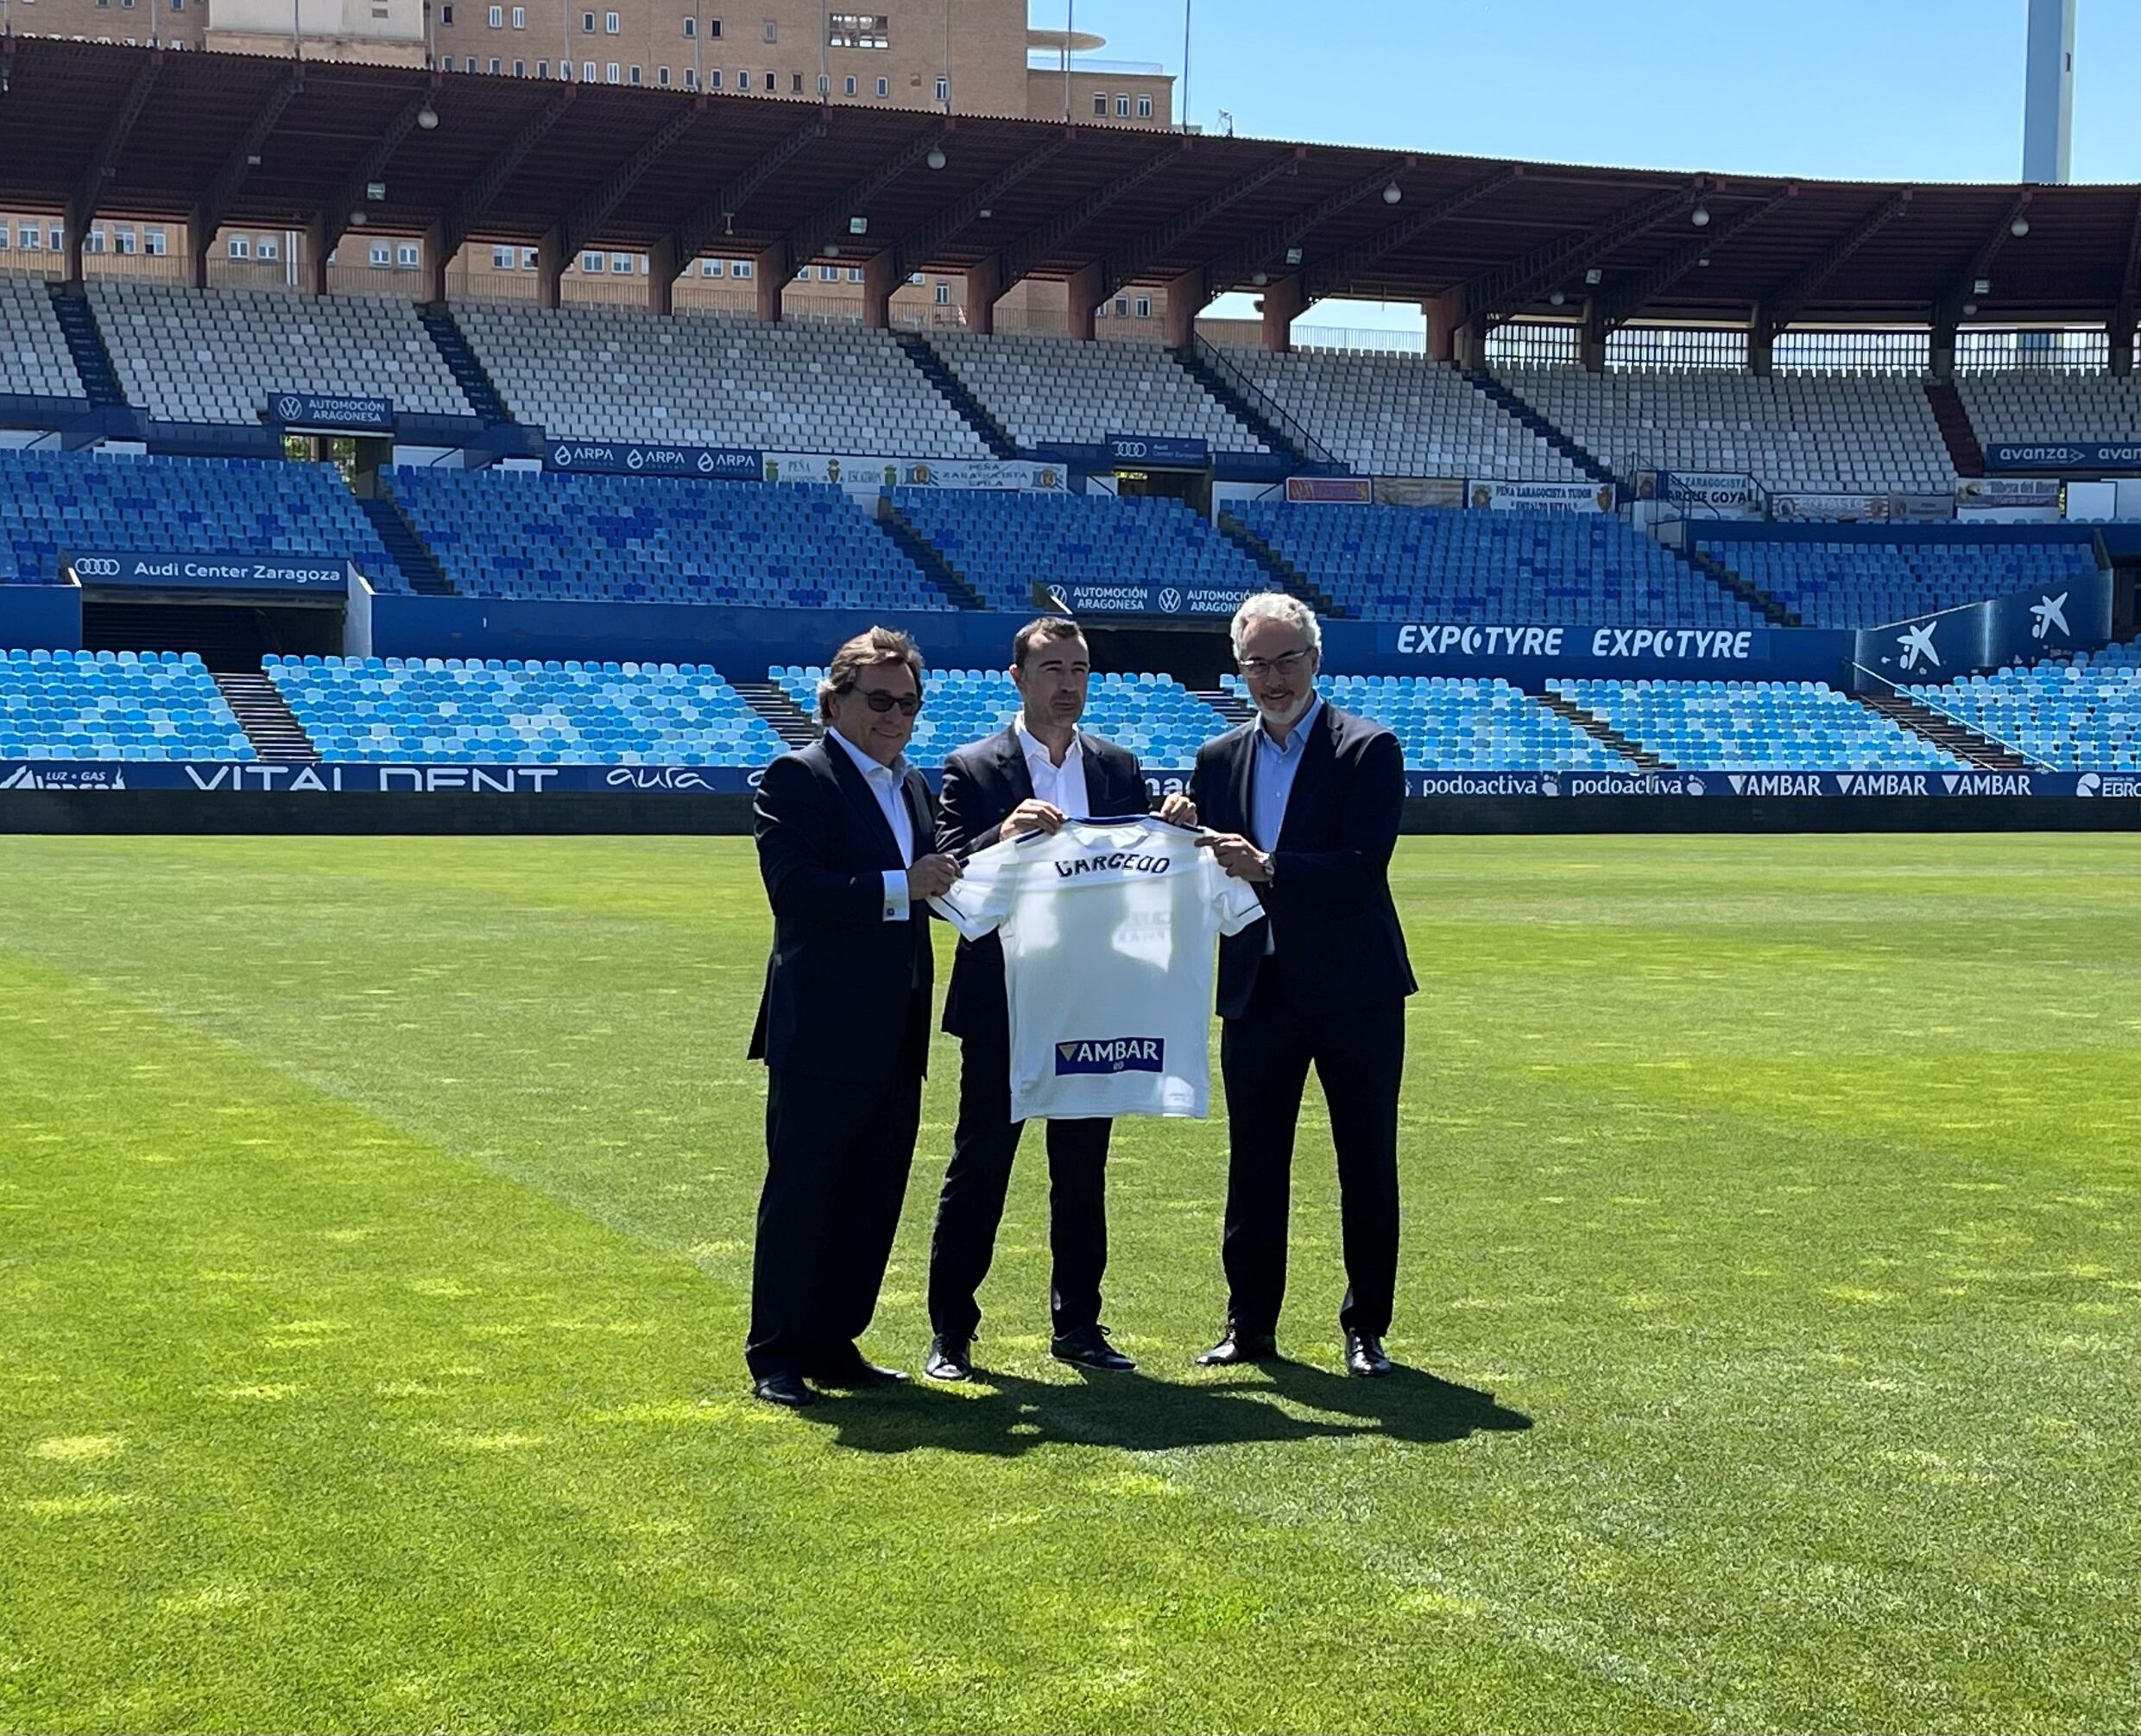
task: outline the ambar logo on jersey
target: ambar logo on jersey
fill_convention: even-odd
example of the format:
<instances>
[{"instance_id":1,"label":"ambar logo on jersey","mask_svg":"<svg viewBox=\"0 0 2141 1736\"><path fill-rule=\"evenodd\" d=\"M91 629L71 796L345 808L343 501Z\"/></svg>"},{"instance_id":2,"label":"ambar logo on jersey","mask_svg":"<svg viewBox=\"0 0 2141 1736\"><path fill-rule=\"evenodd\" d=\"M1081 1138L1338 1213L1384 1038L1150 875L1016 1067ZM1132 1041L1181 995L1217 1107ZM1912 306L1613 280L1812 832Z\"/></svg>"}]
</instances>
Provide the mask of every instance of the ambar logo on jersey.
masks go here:
<instances>
[{"instance_id":1,"label":"ambar logo on jersey","mask_svg":"<svg viewBox=\"0 0 2141 1736\"><path fill-rule=\"evenodd\" d=\"M1108 1039L1065 1041L1056 1045L1056 1075L1109 1075L1128 1070L1159 1072L1163 1070L1164 1038L1133 1037Z\"/></svg>"}]
</instances>

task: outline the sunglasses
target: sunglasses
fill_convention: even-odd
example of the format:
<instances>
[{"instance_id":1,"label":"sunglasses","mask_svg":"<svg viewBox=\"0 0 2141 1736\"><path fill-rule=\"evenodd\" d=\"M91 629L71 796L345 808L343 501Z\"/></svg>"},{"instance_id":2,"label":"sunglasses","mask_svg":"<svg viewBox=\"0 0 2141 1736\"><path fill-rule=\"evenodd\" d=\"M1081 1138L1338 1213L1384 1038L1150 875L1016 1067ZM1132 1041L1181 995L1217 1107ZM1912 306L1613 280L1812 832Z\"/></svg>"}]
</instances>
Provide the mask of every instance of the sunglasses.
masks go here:
<instances>
[{"instance_id":1,"label":"sunglasses","mask_svg":"<svg viewBox=\"0 0 2141 1736\"><path fill-rule=\"evenodd\" d=\"M896 696L887 691L849 689L849 692L859 692L872 712L884 714L897 709L904 716L911 718L916 716L923 707L923 701L919 696Z\"/></svg>"}]
</instances>

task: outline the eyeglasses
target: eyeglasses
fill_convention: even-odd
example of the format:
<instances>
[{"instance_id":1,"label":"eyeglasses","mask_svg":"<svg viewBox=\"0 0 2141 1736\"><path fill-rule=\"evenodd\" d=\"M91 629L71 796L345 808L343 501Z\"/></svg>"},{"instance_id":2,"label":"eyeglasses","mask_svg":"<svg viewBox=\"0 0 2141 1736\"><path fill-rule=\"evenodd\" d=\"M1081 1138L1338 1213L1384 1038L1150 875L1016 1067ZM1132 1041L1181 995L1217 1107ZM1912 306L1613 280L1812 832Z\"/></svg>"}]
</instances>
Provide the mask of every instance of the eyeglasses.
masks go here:
<instances>
[{"instance_id":1,"label":"eyeglasses","mask_svg":"<svg viewBox=\"0 0 2141 1736\"><path fill-rule=\"evenodd\" d=\"M884 714L898 709L904 716L911 718L916 716L923 707L923 699L919 696L896 696L885 691L868 691L852 688L847 691L859 692L873 713Z\"/></svg>"},{"instance_id":2,"label":"eyeglasses","mask_svg":"<svg viewBox=\"0 0 2141 1736\"><path fill-rule=\"evenodd\" d=\"M1271 659L1249 657L1238 660L1238 668L1244 678L1255 679L1272 673L1290 676L1297 672L1310 653L1305 647Z\"/></svg>"}]
</instances>

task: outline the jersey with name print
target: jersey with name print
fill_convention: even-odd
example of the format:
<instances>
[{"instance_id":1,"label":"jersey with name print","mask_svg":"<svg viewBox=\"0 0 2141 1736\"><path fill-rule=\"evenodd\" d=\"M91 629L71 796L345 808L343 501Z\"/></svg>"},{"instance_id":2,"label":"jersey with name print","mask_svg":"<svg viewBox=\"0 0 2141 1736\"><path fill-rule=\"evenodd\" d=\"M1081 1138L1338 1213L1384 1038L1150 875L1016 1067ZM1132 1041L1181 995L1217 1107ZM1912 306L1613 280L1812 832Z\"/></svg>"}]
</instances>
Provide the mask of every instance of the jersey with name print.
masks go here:
<instances>
[{"instance_id":1,"label":"jersey with name print","mask_svg":"<svg viewBox=\"0 0 2141 1736\"><path fill-rule=\"evenodd\" d=\"M1011 1048L1011 1111L1014 1121L1144 1115L1204 1117L1209 1103L1209 1047L1216 940L1261 919L1261 905L1249 885L1228 876L1191 830L1148 817L1068 822L1056 834L1031 833L975 854L950 892L932 903L969 939L997 931L1003 948Z\"/></svg>"}]
</instances>

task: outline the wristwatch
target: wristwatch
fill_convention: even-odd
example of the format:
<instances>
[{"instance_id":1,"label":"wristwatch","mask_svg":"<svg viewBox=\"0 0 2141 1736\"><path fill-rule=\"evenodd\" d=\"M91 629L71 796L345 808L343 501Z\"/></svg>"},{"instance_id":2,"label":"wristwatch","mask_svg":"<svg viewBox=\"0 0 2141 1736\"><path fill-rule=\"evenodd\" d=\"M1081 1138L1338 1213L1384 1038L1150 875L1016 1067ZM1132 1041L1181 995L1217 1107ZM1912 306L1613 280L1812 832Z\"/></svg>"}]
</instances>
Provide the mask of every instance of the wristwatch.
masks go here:
<instances>
[{"instance_id":1,"label":"wristwatch","mask_svg":"<svg viewBox=\"0 0 2141 1736\"><path fill-rule=\"evenodd\" d=\"M1264 884L1268 887L1275 883L1276 850L1265 853L1263 865L1266 878Z\"/></svg>"}]
</instances>

